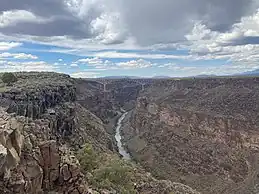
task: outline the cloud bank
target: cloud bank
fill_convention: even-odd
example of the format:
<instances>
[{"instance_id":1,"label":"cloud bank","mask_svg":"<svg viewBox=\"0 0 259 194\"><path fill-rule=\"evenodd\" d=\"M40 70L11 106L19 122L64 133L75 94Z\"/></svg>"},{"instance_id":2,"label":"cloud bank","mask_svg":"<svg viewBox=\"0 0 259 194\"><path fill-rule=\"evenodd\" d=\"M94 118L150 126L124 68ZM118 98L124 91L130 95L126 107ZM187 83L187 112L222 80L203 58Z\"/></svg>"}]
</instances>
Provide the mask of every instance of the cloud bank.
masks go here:
<instances>
[{"instance_id":1,"label":"cloud bank","mask_svg":"<svg viewBox=\"0 0 259 194\"><path fill-rule=\"evenodd\" d=\"M37 56L33 54L22 52L13 53L8 51L21 47L27 43L56 46L46 52L64 53L85 57L71 63L69 67L77 68L84 63L96 69L139 69L157 67L178 71L183 62L209 61L213 60L223 61L220 67L232 72L231 67L240 71L251 70L258 66L259 58L259 0L253 0L160 0L74 0L25 0L21 1L13 0L0 0L0 60L8 58L29 60L38 60ZM151 60L171 60L158 65ZM185 71L193 72L192 64L182 69ZM127 59L127 61L115 62L111 59ZM184 54L170 53L170 51L184 51ZM215 67L207 67L208 71L216 71ZM174 59L180 61L176 67Z\"/></svg>"}]
</instances>

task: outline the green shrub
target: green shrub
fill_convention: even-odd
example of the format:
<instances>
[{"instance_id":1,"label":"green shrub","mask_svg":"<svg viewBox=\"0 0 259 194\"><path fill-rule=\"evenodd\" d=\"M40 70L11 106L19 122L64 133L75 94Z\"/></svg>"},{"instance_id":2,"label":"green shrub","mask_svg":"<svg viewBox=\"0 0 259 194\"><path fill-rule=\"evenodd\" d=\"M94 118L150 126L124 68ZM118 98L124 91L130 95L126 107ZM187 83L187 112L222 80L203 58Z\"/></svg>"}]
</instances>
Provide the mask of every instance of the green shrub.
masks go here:
<instances>
[{"instance_id":1,"label":"green shrub","mask_svg":"<svg viewBox=\"0 0 259 194\"><path fill-rule=\"evenodd\" d=\"M98 167L99 158L98 154L95 153L91 145L86 143L83 149L79 151L78 156L79 157L77 157L83 170L86 172L90 172Z\"/></svg>"},{"instance_id":2,"label":"green shrub","mask_svg":"<svg viewBox=\"0 0 259 194\"><path fill-rule=\"evenodd\" d=\"M115 160L112 160L106 165L94 171L93 178L93 184L99 188L111 189L111 188L115 190L120 193L127 194L131 194L136 193L134 189L134 185L132 181L133 177L132 167L128 166L124 161L117 159L113 159Z\"/></svg>"},{"instance_id":3,"label":"green shrub","mask_svg":"<svg viewBox=\"0 0 259 194\"><path fill-rule=\"evenodd\" d=\"M124 194L135 194L134 186L133 182L134 176L133 167L126 162L118 158L114 155L108 154L102 154L95 152L90 144L86 144L83 149L78 152L77 157L80 163L82 169L86 174L90 172L91 174L88 181L97 189L101 189L114 190L119 193Z\"/></svg>"},{"instance_id":4,"label":"green shrub","mask_svg":"<svg viewBox=\"0 0 259 194\"><path fill-rule=\"evenodd\" d=\"M8 85L10 85L12 83L16 82L17 80L16 76L12 73L4 73L2 76L2 81Z\"/></svg>"}]
</instances>

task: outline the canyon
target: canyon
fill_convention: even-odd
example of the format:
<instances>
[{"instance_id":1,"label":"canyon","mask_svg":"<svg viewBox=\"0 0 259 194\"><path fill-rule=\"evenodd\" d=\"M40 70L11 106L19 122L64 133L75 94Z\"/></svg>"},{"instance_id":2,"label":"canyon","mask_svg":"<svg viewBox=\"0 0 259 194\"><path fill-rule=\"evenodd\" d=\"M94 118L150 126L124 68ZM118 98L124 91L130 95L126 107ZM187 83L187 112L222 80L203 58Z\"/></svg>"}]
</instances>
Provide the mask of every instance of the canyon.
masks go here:
<instances>
[{"instance_id":1,"label":"canyon","mask_svg":"<svg viewBox=\"0 0 259 194\"><path fill-rule=\"evenodd\" d=\"M74 79L67 75L54 73L15 73L17 81L0 92L0 193L16 193L71 193L75 194L96 193L137 193L212 194L251 194L259 192L259 153L259 121L258 117L259 91L259 79L251 77L247 78L211 78L161 79ZM130 171L129 187L125 187L126 183L120 177L129 177L126 173ZM113 169L117 174L111 181L107 175L113 174ZM116 160L116 168L108 163ZM105 169L105 178L99 174ZM109 184L99 184L109 179Z\"/></svg>"}]
</instances>

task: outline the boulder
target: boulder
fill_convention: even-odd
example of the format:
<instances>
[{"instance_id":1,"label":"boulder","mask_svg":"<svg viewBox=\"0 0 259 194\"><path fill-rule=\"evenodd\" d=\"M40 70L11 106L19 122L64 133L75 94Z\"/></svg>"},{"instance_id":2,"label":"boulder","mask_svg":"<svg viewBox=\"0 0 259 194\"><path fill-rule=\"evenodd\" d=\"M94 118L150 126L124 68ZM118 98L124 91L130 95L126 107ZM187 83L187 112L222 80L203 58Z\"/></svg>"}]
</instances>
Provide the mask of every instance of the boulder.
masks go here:
<instances>
[{"instance_id":1,"label":"boulder","mask_svg":"<svg viewBox=\"0 0 259 194\"><path fill-rule=\"evenodd\" d=\"M45 180L44 178L44 183L43 187L48 190L53 189L54 185L54 182L58 179L59 175L59 170L60 158L57 146L55 141L53 140L49 141L47 141L40 144L39 147L43 160L39 162L43 169Z\"/></svg>"},{"instance_id":2,"label":"boulder","mask_svg":"<svg viewBox=\"0 0 259 194\"><path fill-rule=\"evenodd\" d=\"M0 176L3 172L4 174L4 166L6 162L7 154L7 150L4 146L0 144Z\"/></svg>"}]
</instances>

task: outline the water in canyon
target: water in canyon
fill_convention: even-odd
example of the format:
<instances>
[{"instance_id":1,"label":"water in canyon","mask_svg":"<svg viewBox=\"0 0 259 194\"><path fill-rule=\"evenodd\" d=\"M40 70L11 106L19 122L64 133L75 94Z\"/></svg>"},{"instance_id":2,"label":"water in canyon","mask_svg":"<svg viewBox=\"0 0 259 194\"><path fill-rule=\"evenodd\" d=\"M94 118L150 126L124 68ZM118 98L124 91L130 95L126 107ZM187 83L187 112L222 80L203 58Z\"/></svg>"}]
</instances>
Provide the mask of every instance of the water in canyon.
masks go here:
<instances>
[{"instance_id":1,"label":"water in canyon","mask_svg":"<svg viewBox=\"0 0 259 194\"><path fill-rule=\"evenodd\" d=\"M125 118L128 113L129 112L124 112L119 119L117 123L115 138L117 143L117 148L118 146L119 153L122 157L122 158L126 160L130 160L131 158L130 154L125 150L121 141L122 138L121 135L120 131L122 126L122 122Z\"/></svg>"}]
</instances>

